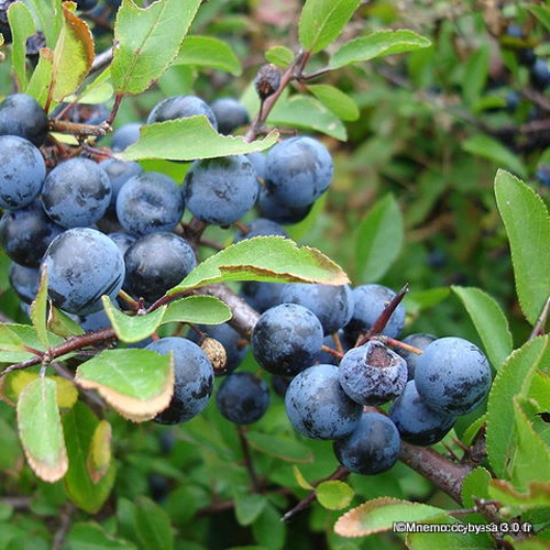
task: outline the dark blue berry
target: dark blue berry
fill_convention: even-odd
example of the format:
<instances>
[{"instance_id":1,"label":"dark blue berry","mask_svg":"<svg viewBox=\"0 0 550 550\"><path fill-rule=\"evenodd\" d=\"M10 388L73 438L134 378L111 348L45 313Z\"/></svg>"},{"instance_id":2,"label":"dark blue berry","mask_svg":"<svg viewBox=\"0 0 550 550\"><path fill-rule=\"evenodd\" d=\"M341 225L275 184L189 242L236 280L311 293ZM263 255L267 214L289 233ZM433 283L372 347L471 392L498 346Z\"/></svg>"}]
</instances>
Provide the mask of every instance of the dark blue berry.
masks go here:
<instances>
[{"instance_id":1,"label":"dark blue berry","mask_svg":"<svg viewBox=\"0 0 550 550\"><path fill-rule=\"evenodd\" d=\"M110 180L112 191L109 207L114 210L116 209L116 201L121 188L131 177L139 175L143 172L143 168L136 162L119 160L113 157L100 162L99 165L106 173Z\"/></svg>"},{"instance_id":2,"label":"dark blue berry","mask_svg":"<svg viewBox=\"0 0 550 550\"><path fill-rule=\"evenodd\" d=\"M348 436L334 441L333 448L338 461L351 472L364 475L375 475L389 470L397 461L400 449L400 439L398 430L390 419L386 416L377 412L368 411L363 413L354 431Z\"/></svg>"},{"instance_id":3,"label":"dark blue berry","mask_svg":"<svg viewBox=\"0 0 550 550\"><path fill-rule=\"evenodd\" d=\"M266 161L266 186L276 200L293 207L305 207L310 205L328 189L333 177L333 164L330 154L324 145L317 140L306 136L299 136L282 141L269 150Z\"/></svg>"},{"instance_id":4,"label":"dark blue berry","mask_svg":"<svg viewBox=\"0 0 550 550\"><path fill-rule=\"evenodd\" d=\"M270 400L270 396L268 386L262 379L250 372L236 372L227 376L222 382L218 390L216 401L218 408L223 416L232 422L239 425L246 425L251 424L257 421L264 415L268 408Z\"/></svg>"},{"instance_id":5,"label":"dark blue berry","mask_svg":"<svg viewBox=\"0 0 550 550\"><path fill-rule=\"evenodd\" d=\"M167 98L158 103L151 111L147 119L147 124L191 117L191 116L202 115L206 116L213 128L217 130L218 126L216 118L212 110L205 101L195 96L189 95L180 95Z\"/></svg>"},{"instance_id":6,"label":"dark blue berry","mask_svg":"<svg viewBox=\"0 0 550 550\"><path fill-rule=\"evenodd\" d=\"M432 334L422 333L415 333L417 334L412 334L403 339L402 342L423 351L432 342L438 338ZM395 351L399 355L404 358L407 364L408 374L408 379L410 380L414 378L417 363L420 355L406 349L397 347Z\"/></svg>"},{"instance_id":7,"label":"dark blue berry","mask_svg":"<svg viewBox=\"0 0 550 550\"><path fill-rule=\"evenodd\" d=\"M368 331L379 317L389 303L396 295L392 290L384 286L377 284L369 284L356 287L352 290L354 304L352 317L348 325L344 328L346 335L351 341L355 341L360 333L364 333ZM403 305L399 303L382 332L385 335L394 338L399 334L404 327L405 321L405 310Z\"/></svg>"},{"instance_id":8,"label":"dark blue berry","mask_svg":"<svg viewBox=\"0 0 550 550\"><path fill-rule=\"evenodd\" d=\"M349 397L363 405L382 405L398 397L404 389L407 381L407 365L404 359L378 341L370 341L362 346L348 350L341 361L339 371L340 384Z\"/></svg>"},{"instance_id":9,"label":"dark blue berry","mask_svg":"<svg viewBox=\"0 0 550 550\"><path fill-rule=\"evenodd\" d=\"M274 374L291 376L312 365L318 359L323 340L323 332L321 324L317 317L308 309L302 306L294 304L281 304L266 311L261 315L254 327L251 342L254 357L263 368Z\"/></svg>"},{"instance_id":10,"label":"dark blue berry","mask_svg":"<svg viewBox=\"0 0 550 550\"><path fill-rule=\"evenodd\" d=\"M137 235L144 235L155 232L173 230L180 221L184 210L184 203L179 187L173 179L161 173L155 172L144 172L130 178L124 183L119 191L116 204L117 216L122 227L130 233Z\"/></svg>"},{"instance_id":11,"label":"dark blue berry","mask_svg":"<svg viewBox=\"0 0 550 550\"><path fill-rule=\"evenodd\" d=\"M42 191L42 200L45 212L54 221L66 228L91 226L102 218L106 212L111 200L112 190L109 178L104 170L94 161L81 157L77 157L58 164L46 177Z\"/></svg>"},{"instance_id":12,"label":"dark blue berry","mask_svg":"<svg viewBox=\"0 0 550 550\"><path fill-rule=\"evenodd\" d=\"M15 209L30 205L41 191L46 174L46 168L44 160L38 148L29 141L19 136L7 135L0 135L0 208Z\"/></svg>"},{"instance_id":13,"label":"dark blue berry","mask_svg":"<svg viewBox=\"0 0 550 550\"><path fill-rule=\"evenodd\" d=\"M55 306L68 312L85 315L102 309L101 296L107 294L113 301L123 285L125 271L123 257L115 243L105 235L95 229L87 228L73 228L65 231L53 240L46 251L42 265L48 271L48 295Z\"/></svg>"},{"instance_id":14,"label":"dark blue berry","mask_svg":"<svg viewBox=\"0 0 550 550\"><path fill-rule=\"evenodd\" d=\"M19 93L7 96L0 104L0 135L15 135L23 138L29 141L39 148L44 142L47 131L47 117L41 105L32 97L26 94Z\"/></svg>"},{"instance_id":15,"label":"dark blue berry","mask_svg":"<svg viewBox=\"0 0 550 550\"><path fill-rule=\"evenodd\" d=\"M40 280L40 270L37 268L28 267L12 262L9 269L9 283L19 298L25 303L30 304L35 298L39 288Z\"/></svg>"},{"instance_id":16,"label":"dark blue berry","mask_svg":"<svg viewBox=\"0 0 550 550\"><path fill-rule=\"evenodd\" d=\"M286 202L280 199L272 192L268 188L261 186L258 200L258 207L260 215L281 224L295 224L305 219L311 210L312 204L304 206L297 206L291 203Z\"/></svg>"},{"instance_id":17,"label":"dark blue berry","mask_svg":"<svg viewBox=\"0 0 550 550\"><path fill-rule=\"evenodd\" d=\"M194 251L186 240L173 233L167 232L155 232L144 236L138 239L129 247L124 256L126 271L125 287L137 298L142 298L149 303L154 302L165 294L167 290L180 283L185 277L196 265L196 259Z\"/></svg>"},{"instance_id":18,"label":"dark blue berry","mask_svg":"<svg viewBox=\"0 0 550 550\"><path fill-rule=\"evenodd\" d=\"M417 362L414 378L418 392L427 406L437 411L454 415L463 415L471 412L481 405L488 393L491 385L491 368L486 357L478 347L464 339L456 337L445 337L436 340L427 346Z\"/></svg>"},{"instance_id":19,"label":"dark blue berry","mask_svg":"<svg viewBox=\"0 0 550 550\"><path fill-rule=\"evenodd\" d=\"M196 416L205 408L209 401L213 390L214 370L208 358L198 345L184 338L176 337L166 337L149 344L145 349L157 352L162 355L173 354L175 380L174 385L174 392L169 406L155 417L154 421L163 424L178 424L189 420Z\"/></svg>"},{"instance_id":20,"label":"dark blue berry","mask_svg":"<svg viewBox=\"0 0 550 550\"><path fill-rule=\"evenodd\" d=\"M353 304L352 291L348 285L339 286L318 284L296 283L289 283L284 285L281 294L281 302L286 303L292 303L304 306L310 310L317 316L321 323L325 335L335 333L349 322L353 309Z\"/></svg>"},{"instance_id":21,"label":"dark blue berry","mask_svg":"<svg viewBox=\"0 0 550 550\"><path fill-rule=\"evenodd\" d=\"M204 222L220 226L227 226L241 219L254 205L258 196L259 186L252 164L244 155L233 156L195 161L187 173L183 184L182 193L187 207L192 214Z\"/></svg>"},{"instance_id":22,"label":"dark blue berry","mask_svg":"<svg viewBox=\"0 0 550 550\"><path fill-rule=\"evenodd\" d=\"M38 267L47 248L54 238L64 231L63 227L54 223L45 213L40 202L36 200L30 206L12 211L5 211L0 220L0 244L8 256L16 263L29 267Z\"/></svg>"},{"instance_id":23,"label":"dark blue berry","mask_svg":"<svg viewBox=\"0 0 550 550\"><path fill-rule=\"evenodd\" d=\"M216 99L210 106L218 123L218 132L224 135L232 134L237 129L250 123L250 118L247 110L238 100L228 97Z\"/></svg>"},{"instance_id":24,"label":"dark blue berry","mask_svg":"<svg viewBox=\"0 0 550 550\"><path fill-rule=\"evenodd\" d=\"M456 416L434 410L428 407L423 399L419 395L415 384L412 379L407 384L405 389L392 405L389 412L389 416L396 426L402 440L415 445L426 446L431 445L443 439L453 426L456 420Z\"/></svg>"},{"instance_id":25,"label":"dark blue berry","mask_svg":"<svg viewBox=\"0 0 550 550\"><path fill-rule=\"evenodd\" d=\"M120 152L126 149L131 144L136 142L140 137L140 131L143 124L135 122L125 124L119 128L113 133L111 141L111 150L114 152Z\"/></svg>"},{"instance_id":26,"label":"dark blue berry","mask_svg":"<svg viewBox=\"0 0 550 550\"><path fill-rule=\"evenodd\" d=\"M276 236L289 237L288 232L278 223L268 219L262 218L257 218L248 223L248 232L244 233L241 229L234 238L234 242L238 242L242 240L249 239L258 236Z\"/></svg>"},{"instance_id":27,"label":"dark blue berry","mask_svg":"<svg viewBox=\"0 0 550 550\"><path fill-rule=\"evenodd\" d=\"M351 400L343 390L338 379L338 367L333 365L319 364L308 368L299 373L290 383L285 395L285 405L288 418L295 429L301 434L313 439L327 440L338 439L350 434L356 427L361 417L362 411L361 405Z\"/></svg>"}]
</instances>

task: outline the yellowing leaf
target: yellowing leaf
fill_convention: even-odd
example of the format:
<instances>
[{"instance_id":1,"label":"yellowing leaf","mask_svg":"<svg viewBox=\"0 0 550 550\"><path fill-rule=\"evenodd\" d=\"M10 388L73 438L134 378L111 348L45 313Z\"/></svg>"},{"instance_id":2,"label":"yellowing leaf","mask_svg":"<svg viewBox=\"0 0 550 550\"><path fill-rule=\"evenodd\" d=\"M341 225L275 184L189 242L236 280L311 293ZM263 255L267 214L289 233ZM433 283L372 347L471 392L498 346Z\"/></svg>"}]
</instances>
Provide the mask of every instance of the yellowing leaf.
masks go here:
<instances>
[{"instance_id":1,"label":"yellowing leaf","mask_svg":"<svg viewBox=\"0 0 550 550\"><path fill-rule=\"evenodd\" d=\"M340 267L317 249L298 245L289 239L275 236L263 236L244 240L230 246L206 259L185 278L182 283L170 291L172 293L199 287L218 282L252 280L279 282L296 282L323 283L333 285L343 285L349 283L347 276Z\"/></svg>"},{"instance_id":2,"label":"yellowing leaf","mask_svg":"<svg viewBox=\"0 0 550 550\"><path fill-rule=\"evenodd\" d=\"M335 532L339 535L345 537L360 537L392 530L394 523L399 522L417 522L442 518L448 514L445 510L433 506L387 497L383 497L368 501L349 511L338 519L334 527Z\"/></svg>"},{"instance_id":3,"label":"yellowing leaf","mask_svg":"<svg viewBox=\"0 0 550 550\"><path fill-rule=\"evenodd\" d=\"M63 5L63 17L61 30L53 54L53 69L50 87L50 95L57 103L76 90L89 72L95 55L93 37L87 24Z\"/></svg>"},{"instance_id":4,"label":"yellowing leaf","mask_svg":"<svg viewBox=\"0 0 550 550\"><path fill-rule=\"evenodd\" d=\"M120 414L127 419L137 422L149 420L167 407L172 396L174 383L174 374L173 363L171 355L162 356L150 350L136 349L119 349L117 350L107 350L78 367L75 380L82 388L95 390Z\"/></svg>"},{"instance_id":5,"label":"yellowing leaf","mask_svg":"<svg viewBox=\"0 0 550 550\"><path fill-rule=\"evenodd\" d=\"M28 462L38 477L47 482L56 482L64 476L68 468L68 462L60 416L56 398L57 386L55 382L49 378L40 377L25 386L20 395L17 404L17 419L20 438Z\"/></svg>"},{"instance_id":6,"label":"yellowing leaf","mask_svg":"<svg viewBox=\"0 0 550 550\"><path fill-rule=\"evenodd\" d=\"M98 483L107 472L108 472L111 460L111 448L112 430L111 426L106 420L102 420L96 427L91 440L87 463L87 468L91 479L94 483Z\"/></svg>"},{"instance_id":7,"label":"yellowing leaf","mask_svg":"<svg viewBox=\"0 0 550 550\"><path fill-rule=\"evenodd\" d=\"M5 376L1 388L1 396L4 401L11 405L15 405L19 396L28 384L40 377L37 371L24 370L26 371L16 371ZM73 406L78 398L78 392L73 383L66 379L56 376L51 376L48 380L52 380L56 383L57 389L56 397L58 406L62 408L69 408Z\"/></svg>"}]
</instances>

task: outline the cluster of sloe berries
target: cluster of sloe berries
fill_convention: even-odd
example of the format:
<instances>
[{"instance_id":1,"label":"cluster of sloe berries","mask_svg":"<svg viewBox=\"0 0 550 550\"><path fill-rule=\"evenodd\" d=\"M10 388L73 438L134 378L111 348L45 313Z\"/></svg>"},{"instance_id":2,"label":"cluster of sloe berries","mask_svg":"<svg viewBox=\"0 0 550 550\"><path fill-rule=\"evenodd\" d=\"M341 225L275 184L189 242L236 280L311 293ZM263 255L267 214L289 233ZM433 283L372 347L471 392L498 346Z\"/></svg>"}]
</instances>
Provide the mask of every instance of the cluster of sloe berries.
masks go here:
<instances>
[{"instance_id":1,"label":"cluster of sloe berries","mask_svg":"<svg viewBox=\"0 0 550 550\"><path fill-rule=\"evenodd\" d=\"M48 295L53 305L75 317L87 331L107 325L100 296L107 295L122 308L129 302L117 301L122 290L142 308L150 307L197 266L196 243L185 238L184 210L203 224L228 228L256 209L257 217L246 224L239 223L234 242L265 234L288 238L284 225L299 222L327 190L334 176L331 155L321 141L304 135L284 139L267 152L192 161L181 185L163 173L144 171L139 164L110 157L98 162L89 156L73 156L47 167L41 149L48 145L48 120L38 102L23 93L8 96L0 105L0 244L11 259L10 282L18 296L27 304L35 298L41 273L48 272ZM389 469L397 460L401 440L427 446L444 438L458 417L476 409L487 395L492 377L488 361L476 346L462 339L415 335L390 346L406 324L404 307L396 302L381 331L370 333L397 295L387 287L373 284L353 287L314 284L249 282L242 285L240 297L260 314L251 335L243 336L229 325L194 327L187 337L169 336L142 345L160 354L174 354L175 386L171 404L154 419L161 424L185 423L200 413L211 399L216 371L203 343L208 340L217 342L225 349L225 377L220 384L215 401L222 415L238 425L248 425L262 418L270 403L270 390L265 377L272 374L273 387L283 395L290 423L299 433L310 438L333 441L336 458L351 471L370 475ZM151 110L145 124L204 114L218 132L228 134L249 123L247 111L236 101L226 97L209 105L200 98L188 95L166 98ZM121 127L113 136L111 149L120 152L139 138L140 123ZM237 370L249 348L260 369L259 373Z\"/></svg>"},{"instance_id":2,"label":"cluster of sloe berries","mask_svg":"<svg viewBox=\"0 0 550 550\"><path fill-rule=\"evenodd\" d=\"M252 332L251 345L253 356L262 368L273 375L274 386L283 394L288 418L297 432L312 439L332 441L337 460L352 473L375 474L388 470L397 461L402 440L415 445L427 446L442 440L454 425L458 417L474 411L486 399L491 383L491 370L487 359L477 346L459 337L438 338L427 334L412 334L401 342L395 339L405 327L405 310L401 303L393 310L381 334L369 334L396 296L391 289L375 283L355 287L292 283L267 287L268 283L255 283L262 298L271 293L272 303L267 303ZM257 387L257 405L249 409L258 415L262 406L266 408L265 389ZM224 384L236 376L230 373Z\"/></svg>"},{"instance_id":3,"label":"cluster of sloe berries","mask_svg":"<svg viewBox=\"0 0 550 550\"><path fill-rule=\"evenodd\" d=\"M56 163L46 162L43 154L51 145L48 133L48 118L37 101L26 94L12 94L0 102L0 207L4 210L0 222L0 243L11 261L9 277L12 288L26 307L35 299L42 273L47 272L49 298L53 305L72 316L87 330L102 328L109 323L102 309L101 296L106 295L120 307L128 307L127 301L117 300L122 290L141 307L149 307L180 281L197 265L196 244L186 239L182 220L185 210L203 224L227 228L257 207L264 187L279 211L294 212L298 204L302 218L328 187L333 173L331 157L324 145L312 137L295 137L281 142L264 155L242 155L200 160L191 163L184 181L179 183L163 173L144 171L138 163L121 161L109 155L70 155ZM172 405L157 420L166 424L188 420L203 408L211 395L214 371L209 358L191 338L172 337L148 345L159 353L174 352L176 367L176 385ZM152 109L145 124L199 115L206 116L213 128L225 135L250 122L248 112L233 98L222 98L209 105L197 97L188 95L166 98ZM139 138L141 122L121 127L112 137L112 151L122 151ZM246 235L238 234L236 240L264 234L287 234L273 218L265 217L253 221ZM238 334L227 325L219 328L221 339ZM252 386L264 383L243 373ZM227 368L240 362L228 355Z\"/></svg>"}]
</instances>

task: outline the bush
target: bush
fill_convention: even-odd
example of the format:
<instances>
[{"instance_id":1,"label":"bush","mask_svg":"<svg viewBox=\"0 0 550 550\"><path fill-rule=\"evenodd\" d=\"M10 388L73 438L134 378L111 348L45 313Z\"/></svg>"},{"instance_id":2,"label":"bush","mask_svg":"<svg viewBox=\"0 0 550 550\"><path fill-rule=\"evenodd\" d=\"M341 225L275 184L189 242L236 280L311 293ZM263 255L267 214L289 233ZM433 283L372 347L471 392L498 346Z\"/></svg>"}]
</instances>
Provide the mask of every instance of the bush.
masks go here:
<instances>
[{"instance_id":1,"label":"bush","mask_svg":"<svg viewBox=\"0 0 550 550\"><path fill-rule=\"evenodd\" d=\"M58 0L1 1L0 134L25 145L0 165L0 196L8 198L0 223L0 487L0 548L230 549L346 548L545 548L550 535L549 339L546 328L550 302L550 220L548 213L550 158L548 39L550 10L539 4L410 3L406 11L392 1L203 2L199 0L65 2ZM106 206L86 231L58 226L47 215L25 214L43 205L42 187L24 198L26 149L43 157L47 176L77 156L97 164L103 186L90 188L87 177L65 179L63 196L48 198L86 212L83 199ZM420 362L433 385L446 369L460 368L452 415L437 409L430 392L416 390L413 364L406 380L402 357L411 363L435 342ZM331 335L315 318L315 338L278 308L285 295L301 305L313 299L319 315L331 319ZM467 405L455 400L472 393L476 364L463 365L446 342L457 342L483 366L483 383ZM97 235L56 260L66 230ZM107 236L118 267L112 274L94 244ZM169 195L157 187L118 194L144 179L171 182ZM261 314L275 319L271 334L253 334ZM398 364L402 397L395 398L389 367ZM352 366L344 388L337 366L344 355ZM266 371L257 358L284 357ZM65 288L80 299L67 313ZM185 247L185 269L169 242ZM130 263L128 251L142 248L141 260ZM224 383L223 415L215 402ZM228 409L239 411L239 424L229 421ZM62 285L51 281L62 263ZM328 286L344 288L336 294L322 291Z\"/></svg>"}]
</instances>

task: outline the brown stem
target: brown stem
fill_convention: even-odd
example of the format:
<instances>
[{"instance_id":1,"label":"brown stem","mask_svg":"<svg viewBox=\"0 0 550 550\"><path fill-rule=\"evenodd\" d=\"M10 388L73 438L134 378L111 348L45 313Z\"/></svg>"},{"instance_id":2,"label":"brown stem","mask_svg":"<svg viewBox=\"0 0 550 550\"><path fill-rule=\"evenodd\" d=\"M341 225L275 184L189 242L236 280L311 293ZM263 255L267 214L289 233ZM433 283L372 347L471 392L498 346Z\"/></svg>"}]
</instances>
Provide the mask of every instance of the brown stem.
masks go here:
<instances>
[{"instance_id":1,"label":"brown stem","mask_svg":"<svg viewBox=\"0 0 550 550\"><path fill-rule=\"evenodd\" d=\"M399 459L409 467L422 475L460 504L462 504L461 492L462 482L465 476L471 471L471 467L467 465L452 462L430 448L418 447L402 441L399 455Z\"/></svg>"},{"instance_id":2,"label":"brown stem","mask_svg":"<svg viewBox=\"0 0 550 550\"><path fill-rule=\"evenodd\" d=\"M314 502L316 498L316 494L315 490L313 490L305 497L295 506L292 509L285 513L281 519L286 522L292 519L296 515L302 511L306 509ZM340 465L328 478L319 481L316 485L317 485L324 481L329 481L345 479L350 473L347 469Z\"/></svg>"},{"instance_id":3,"label":"brown stem","mask_svg":"<svg viewBox=\"0 0 550 550\"><path fill-rule=\"evenodd\" d=\"M255 493L261 493L261 484L256 474L248 440L246 437L246 435L244 427L239 425L237 429L245 463L246 469L252 484L253 489Z\"/></svg>"},{"instance_id":4,"label":"brown stem","mask_svg":"<svg viewBox=\"0 0 550 550\"><path fill-rule=\"evenodd\" d=\"M106 121L106 123L110 126L111 126L115 119L117 114L123 98L124 98L124 94L120 93L119 93L114 96L116 97L115 98L114 103L110 113Z\"/></svg>"},{"instance_id":5,"label":"brown stem","mask_svg":"<svg viewBox=\"0 0 550 550\"><path fill-rule=\"evenodd\" d=\"M382 333L390 318L409 290L408 284L406 284L388 304L373 324L369 331L358 340L356 346L364 345L372 337Z\"/></svg>"},{"instance_id":6,"label":"brown stem","mask_svg":"<svg viewBox=\"0 0 550 550\"><path fill-rule=\"evenodd\" d=\"M96 125L91 125L79 123L75 123L63 120L50 119L48 123L48 130L51 132L56 132L66 134L70 134L78 136L104 136L108 134L112 131L110 124L106 121Z\"/></svg>"},{"instance_id":7,"label":"brown stem","mask_svg":"<svg viewBox=\"0 0 550 550\"><path fill-rule=\"evenodd\" d=\"M232 317L229 322L234 328L244 336L248 338L251 336L253 328L259 316L258 312L251 307L241 298L225 285L220 283L210 285L197 290L197 293L216 297L223 301L232 311Z\"/></svg>"},{"instance_id":8,"label":"brown stem","mask_svg":"<svg viewBox=\"0 0 550 550\"><path fill-rule=\"evenodd\" d=\"M296 76L301 74L310 57L310 52L304 52L296 57L294 61L286 70L283 74L277 91L265 99L262 103L261 108L259 113L244 136L245 142L250 142L257 138L262 133L262 129L270 113L284 90Z\"/></svg>"},{"instance_id":9,"label":"brown stem","mask_svg":"<svg viewBox=\"0 0 550 550\"><path fill-rule=\"evenodd\" d=\"M530 335L529 340L530 341L544 333L544 328L550 314L550 298L549 296L545 303L534 327Z\"/></svg>"},{"instance_id":10,"label":"brown stem","mask_svg":"<svg viewBox=\"0 0 550 550\"><path fill-rule=\"evenodd\" d=\"M331 346L322 345L321 350L331 355L336 358L336 359L341 360L343 356L343 353L336 350L330 347Z\"/></svg>"},{"instance_id":11,"label":"brown stem","mask_svg":"<svg viewBox=\"0 0 550 550\"><path fill-rule=\"evenodd\" d=\"M11 365L0 372L0 377L17 370L21 370L42 363L44 356L47 356L50 362L59 357L79 350L86 347L102 343L111 340L116 339L116 334L113 328L104 328L96 331L73 337L58 345L53 347L37 356L20 363Z\"/></svg>"},{"instance_id":12,"label":"brown stem","mask_svg":"<svg viewBox=\"0 0 550 550\"><path fill-rule=\"evenodd\" d=\"M408 351L417 355L421 355L423 352L422 350L416 347L410 345L406 343L384 335L380 335L376 336L371 336L369 340L376 340L381 342L386 345L399 348Z\"/></svg>"}]
</instances>

